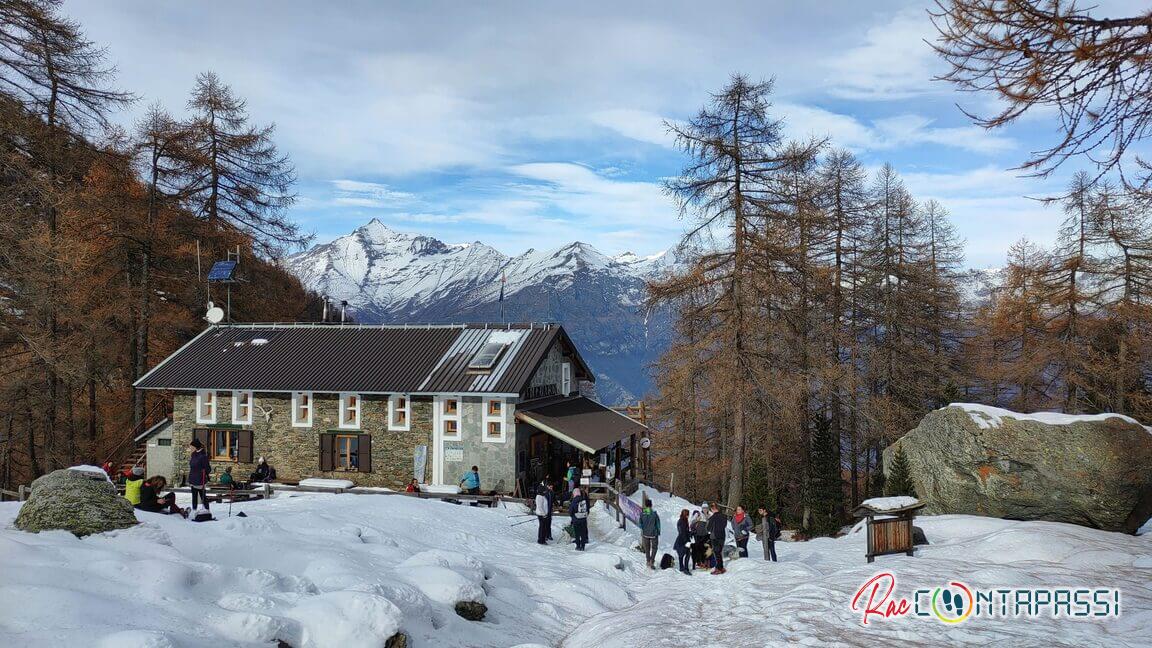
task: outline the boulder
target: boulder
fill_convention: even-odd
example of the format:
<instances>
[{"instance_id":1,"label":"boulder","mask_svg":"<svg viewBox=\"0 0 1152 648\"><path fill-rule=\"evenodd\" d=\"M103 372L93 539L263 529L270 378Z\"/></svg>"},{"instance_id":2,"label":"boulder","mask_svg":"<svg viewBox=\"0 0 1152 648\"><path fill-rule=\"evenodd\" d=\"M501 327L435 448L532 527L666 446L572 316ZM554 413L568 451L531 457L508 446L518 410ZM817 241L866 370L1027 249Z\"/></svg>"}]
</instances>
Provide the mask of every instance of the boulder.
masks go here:
<instances>
[{"instance_id":1,"label":"boulder","mask_svg":"<svg viewBox=\"0 0 1152 648\"><path fill-rule=\"evenodd\" d=\"M1072 416L1052 413L1022 414L979 405L955 404L929 413L918 426L884 451L884 465L889 466L897 448L904 449L917 495L926 505L924 514L971 514L1022 520L1043 520L1071 523L1104 530L1134 533L1152 514L1152 432L1132 419L1117 415Z\"/></svg>"},{"instance_id":2,"label":"boulder","mask_svg":"<svg viewBox=\"0 0 1152 648\"><path fill-rule=\"evenodd\" d=\"M469 601L460 601L455 604L454 608L456 613L463 618L472 621L482 621L487 611L487 605L481 602Z\"/></svg>"},{"instance_id":3,"label":"boulder","mask_svg":"<svg viewBox=\"0 0 1152 648\"><path fill-rule=\"evenodd\" d=\"M32 483L30 495L22 505L15 521L15 526L23 531L37 532L45 530L67 530L79 537L134 526L137 522L133 507L126 499L120 496L104 474L63 468L42 476Z\"/></svg>"}]
</instances>

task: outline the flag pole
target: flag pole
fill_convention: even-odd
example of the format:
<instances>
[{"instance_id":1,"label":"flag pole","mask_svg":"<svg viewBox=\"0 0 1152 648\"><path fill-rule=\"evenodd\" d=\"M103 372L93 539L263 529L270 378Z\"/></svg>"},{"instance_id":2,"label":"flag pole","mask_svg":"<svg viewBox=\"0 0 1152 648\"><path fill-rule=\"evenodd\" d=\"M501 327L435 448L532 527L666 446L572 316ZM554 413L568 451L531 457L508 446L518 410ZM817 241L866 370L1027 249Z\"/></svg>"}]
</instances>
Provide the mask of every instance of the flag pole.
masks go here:
<instances>
[{"instance_id":1,"label":"flag pole","mask_svg":"<svg viewBox=\"0 0 1152 648\"><path fill-rule=\"evenodd\" d=\"M506 273L502 272L500 291L499 297L500 309L501 322L502 324L506 323L505 315L504 298L505 287L506 279Z\"/></svg>"}]
</instances>

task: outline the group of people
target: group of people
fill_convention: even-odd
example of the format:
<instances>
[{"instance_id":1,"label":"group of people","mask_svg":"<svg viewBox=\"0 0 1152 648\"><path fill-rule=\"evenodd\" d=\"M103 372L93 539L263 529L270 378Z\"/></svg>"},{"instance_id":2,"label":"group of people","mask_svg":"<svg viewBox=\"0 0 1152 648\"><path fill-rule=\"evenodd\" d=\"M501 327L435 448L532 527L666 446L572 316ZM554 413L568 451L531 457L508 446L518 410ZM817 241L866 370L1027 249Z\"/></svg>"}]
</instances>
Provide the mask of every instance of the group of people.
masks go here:
<instances>
[{"instance_id":1,"label":"group of people","mask_svg":"<svg viewBox=\"0 0 1152 648\"><path fill-rule=\"evenodd\" d=\"M689 576L695 569L711 567L711 575L726 574L724 563L724 547L730 526L739 557L748 557L748 542L753 535L763 543L764 560L777 561L775 543L781 535L781 523L779 517L764 507L758 508L755 523L742 506L738 506L730 520L715 502L709 506L706 502L700 511L691 512L687 509L682 510L677 521L677 534L673 547L678 556L678 570ZM648 502L640 519L642 547L645 552L649 568L655 569L654 561L659 537L659 518Z\"/></svg>"},{"instance_id":2,"label":"group of people","mask_svg":"<svg viewBox=\"0 0 1152 648\"><path fill-rule=\"evenodd\" d=\"M570 520L572 535L577 551L584 551L588 543L589 534L588 529L589 499L582 489L573 485L568 494L567 507ZM545 544L553 540L552 531L553 514L558 503L554 484L546 478L537 487L535 501L535 514L538 520L538 531L537 540L538 544Z\"/></svg>"}]
</instances>

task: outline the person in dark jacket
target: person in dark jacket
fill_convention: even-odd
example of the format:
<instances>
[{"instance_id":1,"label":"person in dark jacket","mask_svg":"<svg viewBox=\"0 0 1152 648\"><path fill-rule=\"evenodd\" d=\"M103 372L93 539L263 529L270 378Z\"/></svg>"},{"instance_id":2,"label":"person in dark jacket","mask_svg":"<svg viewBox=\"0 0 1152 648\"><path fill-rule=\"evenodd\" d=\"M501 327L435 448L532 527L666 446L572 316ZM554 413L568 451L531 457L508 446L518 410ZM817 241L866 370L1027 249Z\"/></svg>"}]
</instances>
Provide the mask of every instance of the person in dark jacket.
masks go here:
<instances>
[{"instance_id":1,"label":"person in dark jacket","mask_svg":"<svg viewBox=\"0 0 1152 648\"><path fill-rule=\"evenodd\" d=\"M276 472L267 462L264 457L259 457L256 470L250 475L249 482L258 483L266 483L274 481L276 477Z\"/></svg>"},{"instance_id":2,"label":"person in dark jacket","mask_svg":"<svg viewBox=\"0 0 1152 648\"><path fill-rule=\"evenodd\" d=\"M554 485L549 478L544 485L544 492L548 502L547 524L546 529L548 541L553 541L552 530L553 513L556 499L554 489Z\"/></svg>"},{"instance_id":3,"label":"person in dark jacket","mask_svg":"<svg viewBox=\"0 0 1152 648\"><path fill-rule=\"evenodd\" d=\"M588 502L587 497L583 495L580 488L574 488L572 500L569 505L569 512L571 517L574 533L575 544L578 551L584 551L588 540Z\"/></svg>"},{"instance_id":4,"label":"person in dark jacket","mask_svg":"<svg viewBox=\"0 0 1152 648\"><path fill-rule=\"evenodd\" d=\"M711 514L708 521L708 529L716 566L710 574L716 575L726 573L723 561L723 551L726 535L728 523L727 516L721 512L718 505L714 503L711 506Z\"/></svg>"},{"instance_id":5,"label":"person in dark jacket","mask_svg":"<svg viewBox=\"0 0 1152 648\"><path fill-rule=\"evenodd\" d=\"M209 510L209 505L206 495L206 487L211 468L207 454L203 448L203 445L199 439L193 438L188 447L190 453L189 464L188 483L192 493L192 510L198 510L198 500L202 502L204 510Z\"/></svg>"},{"instance_id":6,"label":"person in dark jacket","mask_svg":"<svg viewBox=\"0 0 1152 648\"><path fill-rule=\"evenodd\" d=\"M154 476L142 482L140 489L140 501L134 508L149 512L168 514L178 514L186 516L187 512L176 505L175 500L175 493L168 493L162 496L160 494L166 486L166 479L162 476Z\"/></svg>"},{"instance_id":7,"label":"person in dark jacket","mask_svg":"<svg viewBox=\"0 0 1152 648\"><path fill-rule=\"evenodd\" d=\"M738 552L739 557L746 558L748 554L747 546L753 526L752 522L742 506L737 506L736 510L731 522L732 529Z\"/></svg>"},{"instance_id":8,"label":"person in dark jacket","mask_svg":"<svg viewBox=\"0 0 1152 648\"><path fill-rule=\"evenodd\" d=\"M677 524L677 535L673 547L678 556L678 561L679 571L687 575L692 575L689 566L690 555L689 545L691 538L691 529L689 521L689 510L683 509L680 514Z\"/></svg>"},{"instance_id":9,"label":"person in dark jacket","mask_svg":"<svg viewBox=\"0 0 1152 648\"><path fill-rule=\"evenodd\" d=\"M639 519L639 524L641 532L641 546L646 558L648 569L655 569L655 560L659 543L659 537L661 532L659 515L651 507L651 502L645 498L643 511Z\"/></svg>"},{"instance_id":10,"label":"person in dark jacket","mask_svg":"<svg viewBox=\"0 0 1152 648\"><path fill-rule=\"evenodd\" d=\"M765 560L776 562L777 558L775 548L775 542L780 536L780 526L778 517L773 513L769 511L766 508L762 507L758 509L758 514L761 519L760 532L760 538L763 544Z\"/></svg>"},{"instance_id":11,"label":"person in dark jacket","mask_svg":"<svg viewBox=\"0 0 1152 648\"><path fill-rule=\"evenodd\" d=\"M702 516L700 511L695 511L692 515L690 522L692 533L691 557L693 570L705 565L709 540L709 534L706 522Z\"/></svg>"}]
</instances>

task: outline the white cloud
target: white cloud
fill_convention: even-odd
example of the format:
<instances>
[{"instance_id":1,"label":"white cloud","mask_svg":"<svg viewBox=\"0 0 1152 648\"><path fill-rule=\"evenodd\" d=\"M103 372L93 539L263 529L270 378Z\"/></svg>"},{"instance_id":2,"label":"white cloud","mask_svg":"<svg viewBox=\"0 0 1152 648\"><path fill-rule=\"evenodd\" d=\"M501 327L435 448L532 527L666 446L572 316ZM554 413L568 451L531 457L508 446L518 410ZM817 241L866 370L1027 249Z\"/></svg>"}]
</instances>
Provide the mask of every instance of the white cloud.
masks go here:
<instances>
[{"instance_id":1,"label":"white cloud","mask_svg":"<svg viewBox=\"0 0 1152 648\"><path fill-rule=\"evenodd\" d=\"M386 184L343 179L330 181L336 190L336 197L334 201L337 205L372 208L389 208L394 207L398 204L408 202L414 199L415 195L411 193L393 190Z\"/></svg>"},{"instance_id":2,"label":"white cloud","mask_svg":"<svg viewBox=\"0 0 1152 648\"><path fill-rule=\"evenodd\" d=\"M777 114L784 117L786 133L794 138L828 137L832 145L857 150L890 150L926 144L943 146L983 154L992 154L1013 150L1016 145L1010 138L974 126L962 127L936 127L932 118L923 115L905 114L879 119L867 124L852 116L833 112L810 105L784 103L776 106Z\"/></svg>"},{"instance_id":3,"label":"white cloud","mask_svg":"<svg viewBox=\"0 0 1152 648\"><path fill-rule=\"evenodd\" d=\"M674 137L669 134L665 122L665 118L660 115L649 111L634 109L612 109L594 112L590 117L593 123L610 129L622 135L631 139L671 148L674 144Z\"/></svg>"},{"instance_id":4,"label":"white cloud","mask_svg":"<svg viewBox=\"0 0 1152 648\"><path fill-rule=\"evenodd\" d=\"M935 39L936 32L922 5L903 10L870 27L865 31L862 42L845 50L835 50L824 60L823 65L829 72L829 89L832 94L848 98L867 100L896 100L948 89L942 81L934 85L932 80L942 67L934 52L925 40Z\"/></svg>"}]
</instances>

